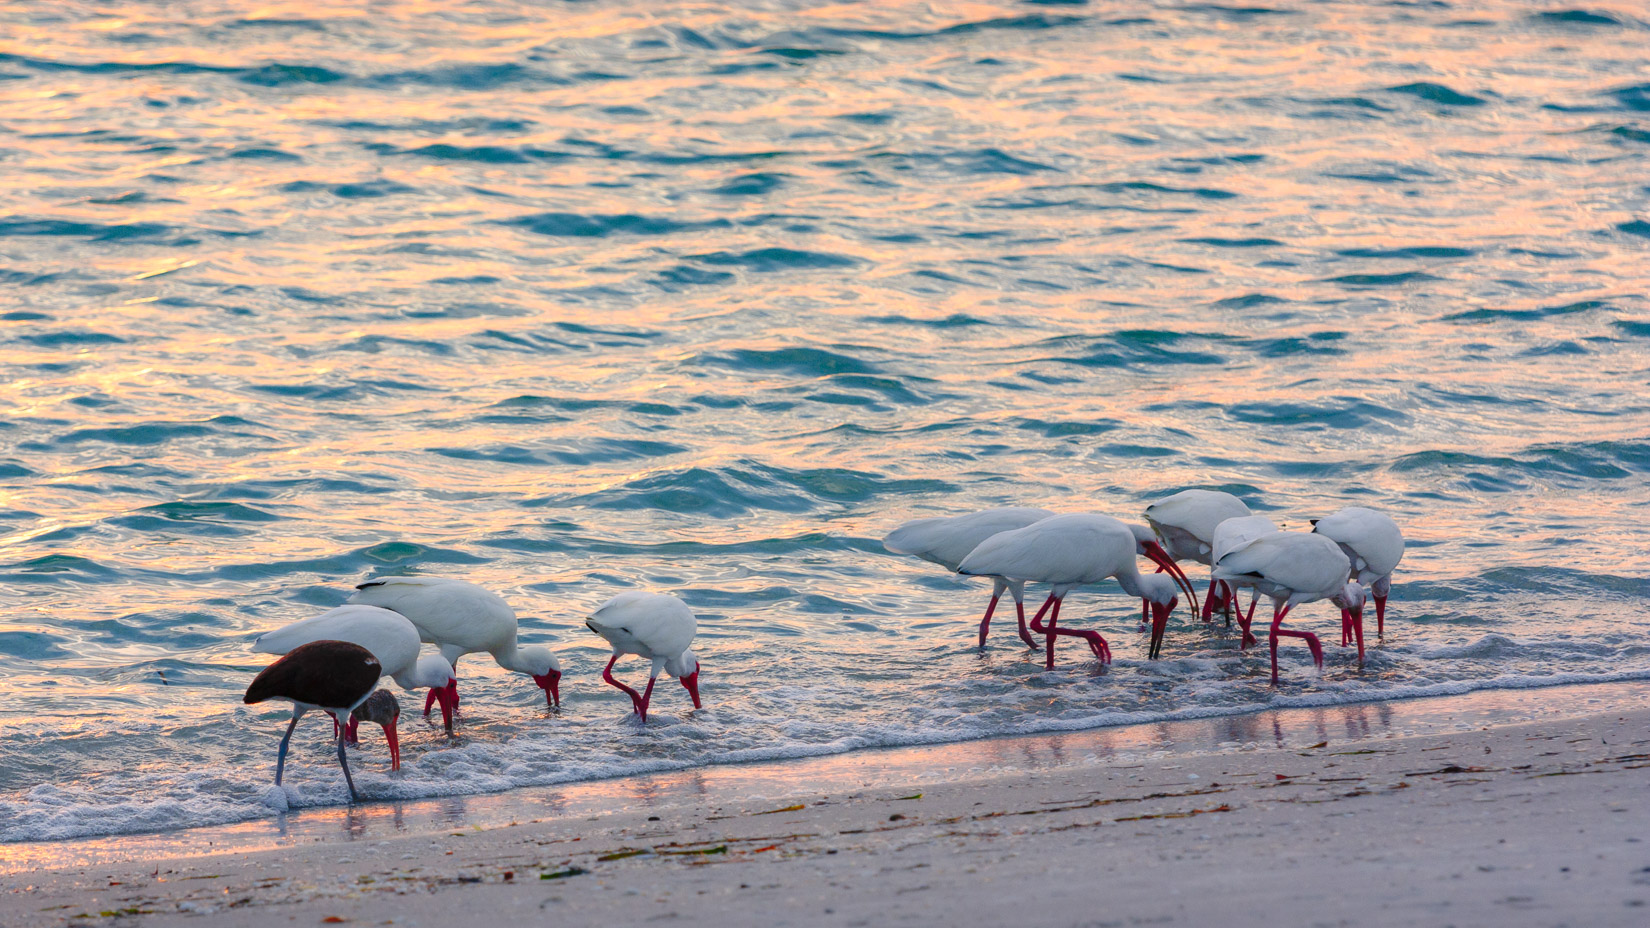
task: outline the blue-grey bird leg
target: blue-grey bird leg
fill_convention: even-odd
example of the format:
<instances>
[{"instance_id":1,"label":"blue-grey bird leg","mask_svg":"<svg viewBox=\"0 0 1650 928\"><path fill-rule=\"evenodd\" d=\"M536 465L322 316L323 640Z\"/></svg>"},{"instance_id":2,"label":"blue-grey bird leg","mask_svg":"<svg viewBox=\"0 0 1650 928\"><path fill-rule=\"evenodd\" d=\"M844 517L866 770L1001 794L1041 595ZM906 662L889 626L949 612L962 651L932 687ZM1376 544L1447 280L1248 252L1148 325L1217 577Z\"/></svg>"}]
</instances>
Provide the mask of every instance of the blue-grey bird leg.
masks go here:
<instances>
[{"instance_id":1,"label":"blue-grey bird leg","mask_svg":"<svg viewBox=\"0 0 1650 928\"><path fill-rule=\"evenodd\" d=\"M344 740L341 734L336 740L337 744L337 753L339 761L344 773L352 801L359 802L359 797L355 789L347 763Z\"/></svg>"},{"instance_id":2,"label":"blue-grey bird leg","mask_svg":"<svg viewBox=\"0 0 1650 928\"><path fill-rule=\"evenodd\" d=\"M284 768L284 763L288 750L290 739L302 713L295 709L293 716L279 746L277 766L274 782L277 786L281 785Z\"/></svg>"}]
</instances>

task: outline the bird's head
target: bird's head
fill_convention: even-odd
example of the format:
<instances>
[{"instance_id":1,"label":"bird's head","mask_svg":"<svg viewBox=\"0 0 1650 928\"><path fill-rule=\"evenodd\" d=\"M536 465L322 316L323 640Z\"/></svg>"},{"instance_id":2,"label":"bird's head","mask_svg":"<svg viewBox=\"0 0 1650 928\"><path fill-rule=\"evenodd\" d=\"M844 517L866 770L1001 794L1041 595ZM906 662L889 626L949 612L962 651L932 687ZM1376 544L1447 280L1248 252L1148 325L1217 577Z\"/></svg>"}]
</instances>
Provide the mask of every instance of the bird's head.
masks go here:
<instances>
[{"instance_id":1,"label":"bird's head","mask_svg":"<svg viewBox=\"0 0 1650 928\"><path fill-rule=\"evenodd\" d=\"M360 705L353 710L352 717L359 722L369 722L385 726L394 726L400 714L399 701L389 689L379 689L374 692Z\"/></svg>"},{"instance_id":2,"label":"bird's head","mask_svg":"<svg viewBox=\"0 0 1650 928\"><path fill-rule=\"evenodd\" d=\"M1164 574L1154 574L1141 577L1140 586L1144 597L1155 607L1160 607L1171 612L1177 604L1180 588L1174 577Z\"/></svg>"},{"instance_id":3,"label":"bird's head","mask_svg":"<svg viewBox=\"0 0 1650 928\"><path fill-rule=\"evenodd\" d=\"M430 697L441 705L444 722L451 731L450 721L457 706L456 674L452 664L440 654L431 654L420 657L415 664L412 677L400 676L396 680L409 690L428 686ZM426 701L426 715L430 705Z\"/></svg>"},{"instance_id":4,"label":"bird's head","mask_svg":"<svg viewBox=\"0 0 1650 928\"><path fill-rule=\"evenodd\" d=\"M545 691L547 706L559 706L559 683L562 673L559 661L547 648L535 646L521 649L520 654L530 674L537 685Z\"/></svg>"},{"instance_id":5,"label":"bird's head","mask_svg":"<svg viewBox=\"0 0 1650 928\"><path fill-rule=\"evenodd\" d=\"M1331 598L1344 612L1352 616L1361 618L1361 613L1366 601L1366 592L1363 586L1356 580L1350 580L1335 594Z\"/></svg>"},{"instance_id":6,"label":"bird's head","mask_svg":"<svg viewBox=\"0 0 1650 928\"><path fill-rule=\"evenodd\" d=\"M1197 598L1189 579L1159 542L1152 530L1146 526L1130 524L1129 528L1134 537L1137 556L1145 557L1158 566L1160 572L1168 573L1177 586L1186 593L1195 611L1199 608Z\"/></svg>"},{"instance_id":7,"label":"bird's head","mask_svg":"<svg viewBox=\"0 0 1650 928\"><path fill-rule=\"evenodd\" d=\"M693 651L689 648L673 659L667 659L664 666L665 671L677 677L690 694L695 710L702 707L698 687L698 681L700 665Z\"/></svg>"},{"instance_id":8,"label":"bird's head","mask_svg":"<svg viewBox=\"0 0 1650 928\"><path fill-rule=\"evenodd\" d=\"M419 658L415 664L412 683L402 683L406 689L415 689L423 687L442 687L457 679L452 664L440 654L430 654ZM398 677L398 683L404 678Z\"/></svg>"},{"instance_id":9,"label":"bird's head","mask_svg":"<svg viewBox=\"0 0 1650 928\"><path fill-rule=\"evenodd\" d=\"M351 712L352 721L378 723L384 730L392 761L391 770L400 770L400 756L398 740L398 721L400 713L399 701L389 689L378 689Z\"/></svg>"},{"instance_id":10,"label":"bird's head","mask_svg":"<svg viewBox=\"0 0 1650 928\"><path fill-rule=\"evenodd\" d=\"M1177 594L1179 587L1171 577L1163 574L1154 574L1141 578L1140 585L1141 593L1150 605L1152 614L1152 634L1149 656L1154 659L1158 656L1168 619L1178 602Z\"/></svg>"}]
</instances>

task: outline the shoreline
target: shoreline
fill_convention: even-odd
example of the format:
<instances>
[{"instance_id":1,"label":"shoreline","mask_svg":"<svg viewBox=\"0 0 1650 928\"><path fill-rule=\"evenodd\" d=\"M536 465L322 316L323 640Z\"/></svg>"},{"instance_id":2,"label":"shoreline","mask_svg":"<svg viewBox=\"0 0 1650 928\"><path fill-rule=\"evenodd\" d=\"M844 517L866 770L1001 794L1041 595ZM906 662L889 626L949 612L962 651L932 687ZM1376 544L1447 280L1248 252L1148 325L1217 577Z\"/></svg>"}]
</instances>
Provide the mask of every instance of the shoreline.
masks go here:
<instances>
[{"instance_id":1,"label":"shoreline","mask_svg":"<svg viewBox=\"0 0 1650 928\"><path fill-rule=\"evenodd\" d=\"M1650 714L1642 685L1607 695L1576 687L1560 705L1526 705L1540 718L1514 722L1506 709L1434 699L1430 734L1406 733L1397 723L1425 721L1413 712L1350 719L1345 711L1295 710L1247 717L1266 743L1225 741L1204 752L1167 750L1164 739L1195 723L1172 723L1095 753L1081 753L1071 736L995 740L989 759L962 770L915 763L868 764L779 780L761 797L748 791L749 779L707 777L687 791L653 778L628 782L598 811L589 797L567 803L556 816L496 826L396 832L362 817L344 832L349 842L312 838L261 849L223 848L215 856L147 857L116 863L42 868L8 877L0 894L0 920L18 928L106 925L439 924L474 918L618 924L680 919L729 925L1023 924L1088 926L1141 924L1236 925L1641 924L1650 905Z\"/></svg>"},{"instance_id":2,"label":"shoreline","mask_svg":"<svg viewBox=\"0 0 1650 928\"><path fill-rule=\"evenodd\" d=\"M132 861L170 859L416 836L602 813L620 805L637 804L655 811L706 802L756 801L805 791L824 792L926 782L947 782L1216 753L1243 747L1281 749L1317 742L1402 738L1627 711L1650 704L1650 681L1475 690L1465 694L1274 709L1177 721L1153 721L1066 732L1021 734L946 743L867 749L797 758L717 765L492 793L311 808L233 824L157 832L0 844L0 881L23 871L118 865Z\"/></svg>"}]
</instances>

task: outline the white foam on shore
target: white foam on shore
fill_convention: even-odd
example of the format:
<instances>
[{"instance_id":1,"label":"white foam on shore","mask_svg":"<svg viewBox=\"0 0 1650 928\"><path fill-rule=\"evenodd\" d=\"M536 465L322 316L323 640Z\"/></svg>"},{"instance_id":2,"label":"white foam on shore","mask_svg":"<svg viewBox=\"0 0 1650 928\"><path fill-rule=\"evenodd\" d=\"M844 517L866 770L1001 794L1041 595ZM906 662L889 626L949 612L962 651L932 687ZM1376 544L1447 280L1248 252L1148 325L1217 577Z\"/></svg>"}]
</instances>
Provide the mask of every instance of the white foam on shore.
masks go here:
<instances>
[{"instance_id":1,"label":"white foam on shore","mask_svg":"<svg viewBox=\"0 0 1650 928\"><path fill-rule=\"evenodd\" d=\"M357 787L366 801L412 800L481 794L711 766L824 756L870 749L963 742L999 736L1080 731L1108 727L1240 716L1270 709L1324 707L1503 690L1650 680L1650 668L1603 672L1557 672L1547 675L1499 675L1476 679L1390 685L1375 681L1319 680L1303 692L1276 692L1262 700L1151 709L1110 709L1087 706L1044 714L992 719L993 713L964 713L934 705L925 726L894 722L831 725L708 707L687 719L661 712L645 730L631 722L608 719L494 740L474 736L449 747L407 754L400 774L389 775L382 761L382 748L369 736L351 764ZM215 765L181 774L174 770L152 771L73 784L46 784L0 799L0 841L39 841L165 831L250 821L292 810L345 804L346 787L322 736L300 744L296 737L284 787L270 785L265 764ZM784 732L780 741L718 744L728 732L763 730ZM618 728L622 737L605 749L580 740L598 729Z\"/></svg>"}]
</instances>

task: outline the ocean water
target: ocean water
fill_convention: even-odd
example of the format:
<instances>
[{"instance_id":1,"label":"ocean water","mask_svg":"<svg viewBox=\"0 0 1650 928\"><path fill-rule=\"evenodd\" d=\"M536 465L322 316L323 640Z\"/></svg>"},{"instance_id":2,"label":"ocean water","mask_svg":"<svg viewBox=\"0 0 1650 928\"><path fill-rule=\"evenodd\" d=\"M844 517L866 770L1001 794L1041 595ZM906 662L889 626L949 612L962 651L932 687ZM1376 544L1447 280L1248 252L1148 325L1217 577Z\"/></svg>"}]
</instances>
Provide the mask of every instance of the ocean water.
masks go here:
<instances>
[{"instance_id":1,"label":"ocean water","mask_svg":"<svg viewBox=\"0 0 1650 928\"><path fill-rule=\"evenodd\" d=\"M245 821L346 798L321 719L299 729L284 791L269 786L284 710L239 702L265 657L247 648L255 634L337 604L364 578L409 572L465 578L502 592L522 616L522 639L554 647L568 670L558 713L527 680L468 657L458 738L406 716L403 772L392 777L376 734L353 756L358 786L373 800L463 794L721 763L1330 703L1650 677L1650 307L1650 16L1624 2L1270 2L1263 6L1142 2L651 2L98 3L36 0L0 8L0 675L0 841L64 838ZM1070 643L1051 673L1000 623L983 657L972 646L986 586L881 550L879 537L905 519L1013 503L1136 517L1150 500L1192 485L1228 489L1291 529L1347 503L1387 510L1409 535L1383 641L1362 671L1336 642L1334 609L1303 606L1291 623L1327 636L1324 674L1292 643L1274 691L1263 654L1176 611L1162 661L1146 662L1133 604L1111 584L1072 597L1061 624L1102 630L1117 656L1106 672ZM699 614L704 710L667 680L643 729L598 674L608 652L581 619L611 594L634 586L675 592Z\"/></svg>"}]
</instances>

